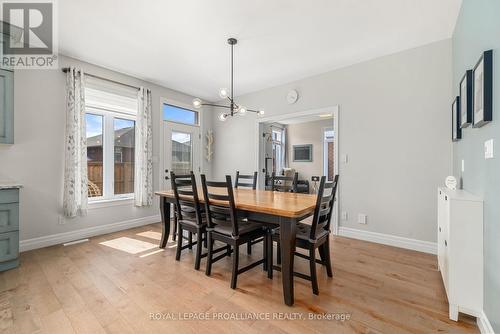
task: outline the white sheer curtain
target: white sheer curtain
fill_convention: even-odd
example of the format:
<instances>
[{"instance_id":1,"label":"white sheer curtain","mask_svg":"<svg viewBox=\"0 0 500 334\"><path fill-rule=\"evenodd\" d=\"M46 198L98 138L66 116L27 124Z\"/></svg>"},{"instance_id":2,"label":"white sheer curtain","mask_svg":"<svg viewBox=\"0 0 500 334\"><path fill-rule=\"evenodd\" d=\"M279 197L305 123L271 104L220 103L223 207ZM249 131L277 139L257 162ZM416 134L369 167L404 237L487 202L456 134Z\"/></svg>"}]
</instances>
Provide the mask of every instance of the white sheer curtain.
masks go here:
<instances>
[{"instance_id":1,"label":"white sheer curtain","mask_svg":"<svg viewBox=\"0 0 500 334\"><path fill-rule=\"evenodd\" d=\"M152 148L152 99L150 90L142 87L138 91L138 109L135 134L135 173L134 184L135 206L148 206L152 205L153 195Z\"/></svg>"},{"instance_id":2,"label":"white sheer curtain","mask_svg":"<svg viewBox=\"0 0 500 334\"><path fill-rule=\"evenodd\" d=\"M67 73L66 78L66 123L65 146L65 163L64 182L63 209L65 217L74 217L78 215L86 215L87 211L88 198L87 159L86 134L85 115L85 94L84 75L81 70L74 68L70 68Z\"/></svg>"}]
</instances>

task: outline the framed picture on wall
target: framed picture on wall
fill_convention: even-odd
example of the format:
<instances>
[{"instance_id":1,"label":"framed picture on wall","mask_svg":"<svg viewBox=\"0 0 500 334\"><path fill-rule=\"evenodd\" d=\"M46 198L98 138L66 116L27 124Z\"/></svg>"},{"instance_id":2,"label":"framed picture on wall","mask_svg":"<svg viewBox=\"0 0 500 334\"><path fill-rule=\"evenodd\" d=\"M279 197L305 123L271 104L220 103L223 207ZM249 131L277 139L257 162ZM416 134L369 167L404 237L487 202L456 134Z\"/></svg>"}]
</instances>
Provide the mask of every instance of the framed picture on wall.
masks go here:
<instances>
[{"instance_id":1,"label":"framed picture on wall","mask_svg":"<svg viewBox=\"0 0 500 334\"><path fill-rule=\"evenodd\" d=\"M452 141L456 142L457 141L462 138L462 130L460 126L460 98L458 95L454 100L452 104Z\"/></svg>"},{"instance_id":2,"label":"framed picture on wall","mask_svg":"<svg viewBox=\"0 0 500 334\"><path fill-rule=\"evenodd\" d=\"M460 93L460 128L466 128L472 124L473 116L473 70L467 70L465 75L461 79L459 87Z\"/></svg>"},{"instance_id":3,"label":"framed picture on wall","mask_svg":"<svg viewBox=\"0 0 500 334\"><path fill-rule=\"evenodd\" d=\"M312 149L313 145L311 144L308 144L304 145L293 145L293 161L296 162L312 162Z\"/></svg>"},{"instance_id":4,"label":"framed picture on wall","mask_svg":"<svg viewBox=\"0 0 500 334\"><path fill-rule=\"evenodd\" d=\"M473 90L474 94L473 99L473 127L480 127L492 121L492 87L493 83L492 72L492 49L484 52L474 68L473 73Z\"/></svg>"}]
</instances>

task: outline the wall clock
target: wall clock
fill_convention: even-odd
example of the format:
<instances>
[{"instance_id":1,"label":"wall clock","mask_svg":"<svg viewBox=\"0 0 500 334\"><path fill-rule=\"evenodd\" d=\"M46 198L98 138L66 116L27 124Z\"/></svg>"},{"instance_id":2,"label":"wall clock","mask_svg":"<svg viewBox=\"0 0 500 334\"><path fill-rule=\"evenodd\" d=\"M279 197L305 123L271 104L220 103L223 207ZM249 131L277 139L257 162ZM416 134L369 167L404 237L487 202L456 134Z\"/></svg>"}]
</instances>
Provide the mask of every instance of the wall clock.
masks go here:
<instances>
[{"instance_id":1,"label":"wall clock","mask_svg":"<svg viewBox=\"0 0 500 334\"><path fill-rule=\"evenodd\" d=\"M298 99L298 92L295 90L290 90L288 93L286 98L288 103L291 104L295 104Z\"/></svg>"}]
</instances>

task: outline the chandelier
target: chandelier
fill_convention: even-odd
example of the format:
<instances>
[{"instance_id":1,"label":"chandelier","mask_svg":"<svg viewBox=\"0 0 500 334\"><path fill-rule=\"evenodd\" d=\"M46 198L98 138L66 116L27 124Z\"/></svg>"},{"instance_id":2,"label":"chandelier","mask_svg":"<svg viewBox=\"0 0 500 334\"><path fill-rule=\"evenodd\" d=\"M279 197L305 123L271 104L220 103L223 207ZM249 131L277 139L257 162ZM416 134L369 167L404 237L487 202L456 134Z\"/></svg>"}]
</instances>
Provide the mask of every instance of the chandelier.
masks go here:
<instances>
[{"instance_id":1,"label":"chandelier","mask_svg":"<svg viewBox=\"0 0 500 334\"><path fill-rule=\"evenodd\" d=\"M229 38L227 41L231 48L231 74L230 91L226 88L221 88L219 91L219 95L222 99L226 100L227 99L229 103L228 105L224 105L209 103L205 103L200 99L196 97L193 101L193 106L196 108L200 108L203 106L210 106L214 107L228 109L225 111L221 112L218 117L220 121L224 121L230 116L240 115L242 116L249 112L257 113L259 115L263 115L265 111L261 110L256 110L248 109L245 107L236 103L233 96L233 84L234 80L233 67L233 49L235 44L237 44L237 40L234 38Z\"/></svg>"}]
</instances>

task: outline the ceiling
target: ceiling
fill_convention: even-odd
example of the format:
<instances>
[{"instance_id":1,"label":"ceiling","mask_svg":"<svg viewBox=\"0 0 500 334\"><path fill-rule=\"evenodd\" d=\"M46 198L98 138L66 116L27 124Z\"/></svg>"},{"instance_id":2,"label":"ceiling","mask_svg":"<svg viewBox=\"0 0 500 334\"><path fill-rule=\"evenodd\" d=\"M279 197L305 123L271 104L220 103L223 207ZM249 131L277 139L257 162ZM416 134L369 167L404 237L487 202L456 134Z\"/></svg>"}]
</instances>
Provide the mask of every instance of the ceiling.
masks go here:
<instances>
[{"instance_id":1,"label":"ceiling","mask_svg":"<svg viewBox=\"0 0 500 334\"><path fill-rule=\"evenodd\" d=\"M323 114L313 115L309 115L301 116L290 118L276 122L269 122L272 123L276 123L289 125L292 124L297 124L313 122L327 120L333 120L333 114L324 113Z\"/></svg>"},{"instance_id":2,"label":"ceiling","mask_svg":"<svg viewBox=\"0 0 500 334\"><path fill-rule=\"evenodd\" d=\"M59 22L59 49L60 53L128 74L211 101L218 100L218 88L229 86L229 48L226 43L227 37L236 37L239 41L235 49L235 96L268 88L370 59L451 37L462 0L209 0L151 0L147 1L127 0L58 0Z\"/></svg>"}]
</instances>

